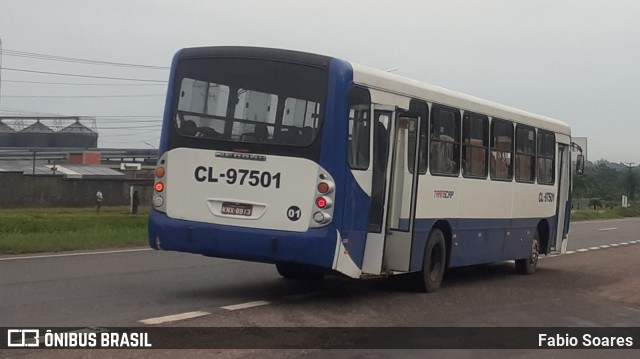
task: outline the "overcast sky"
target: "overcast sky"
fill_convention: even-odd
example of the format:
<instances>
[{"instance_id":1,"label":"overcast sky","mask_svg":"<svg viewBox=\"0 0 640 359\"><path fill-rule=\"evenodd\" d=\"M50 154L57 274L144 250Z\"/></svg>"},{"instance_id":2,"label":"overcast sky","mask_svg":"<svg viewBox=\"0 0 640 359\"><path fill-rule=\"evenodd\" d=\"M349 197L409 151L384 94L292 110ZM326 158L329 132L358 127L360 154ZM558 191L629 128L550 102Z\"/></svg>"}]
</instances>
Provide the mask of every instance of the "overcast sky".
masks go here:
<instances>
[{"instance_id":1,"label":"overcast sky","mask_svg":"<svg viewBox=\"0 0 640 359\"><path fill-rule=\"evenodd\" d=\"M640 100L640 3L636 1L544 0L467 0L417 1L327 0L323 1L201 0L0 0L0 36L4 50L145 65L168 66L175 51L183 47L227 45L244 45L276 47L324 54L383 69L398 68L398 74L562 120L570 124L574 136L587 136L589 160L601 159L640 163ZM13 71L8 68L166 81L168 70L91 65L11 56L5 52L2 59L1 115L59 114L97 117L100 147L157 147L166 84L151 83L141 86L103 86L35 84L4 81L20 81L129 84L133 82L47 75ZM123 97L10 97L15 96L117 96L136 95Z\"/></svg>"}]
</instances>

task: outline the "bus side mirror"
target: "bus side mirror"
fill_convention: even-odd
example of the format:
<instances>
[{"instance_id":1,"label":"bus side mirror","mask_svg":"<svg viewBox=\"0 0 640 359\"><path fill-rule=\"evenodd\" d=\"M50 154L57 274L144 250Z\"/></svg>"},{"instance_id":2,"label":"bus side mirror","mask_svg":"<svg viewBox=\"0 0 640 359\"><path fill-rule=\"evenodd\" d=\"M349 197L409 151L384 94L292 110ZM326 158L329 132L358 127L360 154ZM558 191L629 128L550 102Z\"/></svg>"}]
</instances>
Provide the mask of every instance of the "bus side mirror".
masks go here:
<instances>
[{"instance_id":1,"label":"bus side mirror","mask_svg":"<svg viewBox=\"0 0 640 359\"><path fill-rule=\"evenodd\" d=\"M576 172L578 175L582 175L584 172L584 156L583 154L579 154L577 155L576 164Z\"/></svg>"}]
</instances>

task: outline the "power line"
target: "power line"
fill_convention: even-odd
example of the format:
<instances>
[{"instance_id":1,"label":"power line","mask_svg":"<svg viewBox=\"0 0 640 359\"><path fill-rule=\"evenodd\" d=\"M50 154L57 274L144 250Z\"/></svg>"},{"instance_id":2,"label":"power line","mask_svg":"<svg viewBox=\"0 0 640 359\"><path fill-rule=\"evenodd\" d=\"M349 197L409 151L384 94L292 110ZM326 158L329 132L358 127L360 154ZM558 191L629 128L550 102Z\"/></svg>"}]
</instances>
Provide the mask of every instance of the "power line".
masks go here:
<instances>
[{"instance_id":1,"label":"power line","mask_svg":"<svg viewBox=\"0 0 640 359\"><path fill-rule=\"evenodd\" d=\"M16 113L21 114L32 114L32 117L40 117L38 116L47 117L79 117L84 118L88 117L97 118L121 118L125 119L138 118L158 118L162 119L163 115L68 115L49 113L33 111L19 109L17 108L6 108L4 109L0 109L0 112Z\"/></svg>"},{"instance_id":2,"label":"power line","mask_svg":"<svg viewBox=\"0 0 640 359\"><path fill-rule=\"evenodd\" d=\"M105 79L114 80L137 81L143 82L166 83L168 82L161 80L143 79L130 78L114 77L98 76L92 75L87 75L67 73L50 72L42 71L30 70L13 68L3 67L3 70L23 72L53 75L87 78Z\"/></svg>"},{"instance_id":3,"label":"power line","mask_svg":"<svg viewBox=\"0 0 640 359\"><path fill-rule=\"evenodd\" d=\"M36 81L14 80L2 80L2 82L17 83L33 84L56 85L62 85L85 86L166 86L166 84L162 83L136 84L128 84L106 83L83 83L61 82L54 82Z\"/></svg>"},{"instance_id":4,"label":"power line","mask_svg":"<svg viewBox=\"0 0 640 359\"><path fill-rule=\"evenodd\" d=\"M102 119L101 117L100 121L108 121L106 122L110 124L112 123L116 124L131 123L135 123L135 124L142 123L154 123L159 125L163 124L161 119L157 120L136 120L132 121L131 119Z\"/></svg>"},{"instance_id":5,"label":"power line","mask_svg":"<svg viewBox=\"0 0 640 359\"><path fill-rule=\"evenodd\" d=\"M122 119L129 118L160 118L160 119L164 116L160 115L96 115L94 116L84 116L85 117L106 118L124 118ZM83 116L79 116L82 117L84 117Z\"/></svg>"},{"instance_id":6,"label":"power line","mask_svg":"<svg viewBox=\"0 0 640 359\"><path fill-rule=\"evenodd\" d=\"M77 63L85 64L127 67L149 69L167 70L170 67L127 63L104 61L60 56L43 54L12 50L4 49L0 49L0 53L8 56L28 58L53 61Z\"/></svg>"},{"instance_id":7,"label":"power line","mask_svg":"<svg viewBox=\"0 0 640 359\"><path fill-rule=\"evenodd\" d=\"M157 125L142 125L138 126L126 126L112 127L108 127L100 126L99 131L108 130L120 130L124 129L128 130L135 129L157 129L159 132L161 129L161 127Z\"/></svg>"},{"instance_id":8,"label":"power line","mask_svg":"<svg viewBox=\"0 0 640 359\"><path fill-rule=\"evenodd\" d=\"M152 129L152 130L145 129L147 130L141 130L130 133L118 133L117 135L119 139L120 138L130 136L136 136L153 134L160 135L160 128L156 129ZM112 134L111 136L115 136L117 134ZM101 131L101 130L102 129L98 130Z\"/></svg>"},{"instance_id":9,"label":"power line","mask_svg":"<svg viewBox=\"0 0 640 359\"><path fill-rule=\"evenodd\" d=\"M126 95L5 95L2 97L9 98L59 98L57 99L64 98L117 98L140 97L153 97L166 96L166 94L130 94Z\"/></svg>"}]
</instances>

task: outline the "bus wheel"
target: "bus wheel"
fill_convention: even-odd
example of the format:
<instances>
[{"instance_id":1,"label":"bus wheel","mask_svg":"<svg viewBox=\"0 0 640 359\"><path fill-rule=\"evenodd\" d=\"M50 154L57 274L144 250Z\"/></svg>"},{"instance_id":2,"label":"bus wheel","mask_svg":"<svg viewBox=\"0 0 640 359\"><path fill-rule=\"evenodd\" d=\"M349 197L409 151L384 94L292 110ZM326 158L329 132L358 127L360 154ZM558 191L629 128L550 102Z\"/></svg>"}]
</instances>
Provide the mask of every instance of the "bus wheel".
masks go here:
<instances>
[{"instance_id":1,"label":"bus wheel","mask_svg":"<svg viewBox=\"0 0 640 359\"><path fill-rule=\"evenodd\" d=\"M535 273L539 256L539 246L538 231L536 231L532 244L531 252L528 258L519 259L515 261L516 267L516 272L520 274L526 275L530 275Z\"/></svg>"},{"instance_id":2,"label":"bus wheel","mask_svg":"<svg viewBox=\"0 0 640 359\"><path fill-rule=\"evenodd\" d=\"M436 228L431 231L427 243L423 260L422 276L424 287L424 291L428 293L434 292L438 290L441 284L446 264L446 248L444 236L441 230Z\"/></svg>"},{"instance_id":3,"label":"bus wheel","mask_svg":"<svg viewBox=\"0 0 640 359\"><path fill-rule=\"evenodd\" d=\"M287 279L302 280L320 280L324 277L324 273L320 270L316 268L309 266L299 264L291 263L276 263L276 268L279 274L283 277Z\"/></svg>"}]
</instances>

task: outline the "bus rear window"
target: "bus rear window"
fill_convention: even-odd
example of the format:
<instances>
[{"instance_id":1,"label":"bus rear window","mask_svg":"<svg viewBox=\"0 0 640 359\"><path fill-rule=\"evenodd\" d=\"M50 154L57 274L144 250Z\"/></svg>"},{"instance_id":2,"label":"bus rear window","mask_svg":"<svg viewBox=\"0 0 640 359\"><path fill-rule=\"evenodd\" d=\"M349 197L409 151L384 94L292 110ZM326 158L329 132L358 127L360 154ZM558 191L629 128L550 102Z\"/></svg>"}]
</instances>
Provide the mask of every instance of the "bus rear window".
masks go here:
<instances>
[{"instance_id":1,"label":"bus rear window","mask_svg":"<svg viewBox=\"0 0 640 359\"><path fill-rule=\"evenodd\" d=\"M313 143L321 127L325 84L324 71L304 66L277 62L242 59L199 59L183 61L181 77L174 101L174 126L180 136L216 141L234 142L246 144L257 143L265 145L308 146Z\"/></svg>"}]
</instances>

